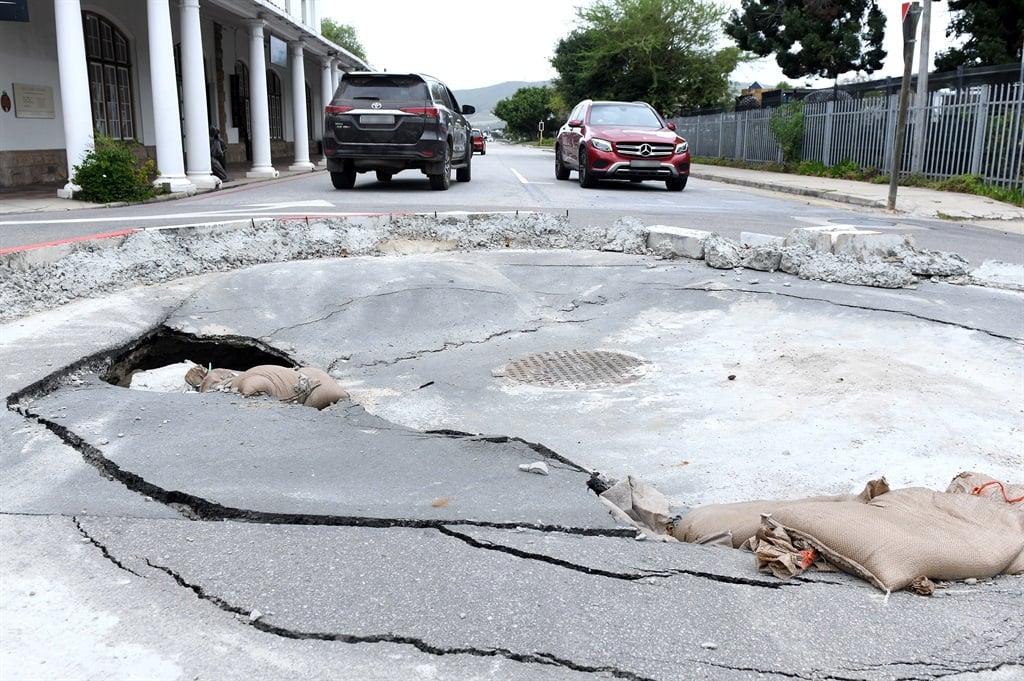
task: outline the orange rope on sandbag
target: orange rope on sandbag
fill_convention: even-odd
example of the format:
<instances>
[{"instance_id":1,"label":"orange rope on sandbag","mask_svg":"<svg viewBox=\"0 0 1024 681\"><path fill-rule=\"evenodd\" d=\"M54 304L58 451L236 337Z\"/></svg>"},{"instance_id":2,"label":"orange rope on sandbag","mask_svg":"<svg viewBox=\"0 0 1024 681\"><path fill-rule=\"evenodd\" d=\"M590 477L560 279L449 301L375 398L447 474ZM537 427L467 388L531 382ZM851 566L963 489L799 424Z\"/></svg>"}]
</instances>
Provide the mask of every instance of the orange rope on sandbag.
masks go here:
<instances>
[{"instance_id":1,"label":"orange rope on sandbag","mask_svg":"<svg viewBox=\"0 0 1024 681\"><path fill-rule=\"evenodd\" d=\"M816 551L812 548L802 550L799 552L802 557L801 564L801 568L805 570L812 566L817 559Z\"/></svg>"},{"instance_id":2,"label":"orange rope on sandbag","mask_svg":"<svg viewBox=\"0 0 1024 681\"><path fill-rule=\"evenodd\" d=\"M1008 496L1003 483L997 480L992 480L974 488L970 491L972 495L980 495L984 489L991 485L998 485L1006 502L1012 504L1024 501L1024 496L1012 499L1008 497Z\"/></svg>"}]
</instances>

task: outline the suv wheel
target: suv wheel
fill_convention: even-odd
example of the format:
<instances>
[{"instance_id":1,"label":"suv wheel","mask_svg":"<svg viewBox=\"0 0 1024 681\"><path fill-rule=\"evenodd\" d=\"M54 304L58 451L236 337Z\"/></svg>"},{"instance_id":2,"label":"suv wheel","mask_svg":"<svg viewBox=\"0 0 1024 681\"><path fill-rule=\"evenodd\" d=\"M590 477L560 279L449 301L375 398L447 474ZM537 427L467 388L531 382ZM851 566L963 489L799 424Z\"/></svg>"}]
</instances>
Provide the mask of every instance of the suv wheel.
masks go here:
<instances>
[{"instance_id":1,"label":"suv wheel","mask_svg":"<svg viewBox=\"0 0 1024 681\"><path fill-rule=\"evenodd\" d=\"M335 189L348 189L354 186L356 178L356 173L354 169L350 167L340 172L331 172L330 174L332 183Z\"/></svg>"},{"instance_id":2,"label":"suv wheel","mask_svg":"<svg viewBox=\"0 0 1024 681\"><path fill-rule=\"evenodd\" d=\"M585 147L581 147L579 157L578 177L580 186L584 188L593 188L597 187L597 181L590 172L588 155Z\"/></svg>"},{"instance_id":3,"label":"suv wheel","mask_svg":"<svg viewBox=\"0 0 1024 681\"><path fill-rule=\"evenodd\" d=\"M667 190L672 191L680 191L684 189L686 185L687 181L687 177L683 175L682 177L666 180L666 186Z\"/></svg>"},{"instance_id":4,"label":"suv wheel","mask_svg":"<svg viewBox=\"0 0 1024 681\"><path fill-rule=\"evenodd\" d=\"M449 143L445 148L445 157L443 163L443 172L439 174L435 174L429 175L430 186L434 190L445 190L449 189L451 180L451 160L452 150Z\"/></svg>"},{"instance_id":5,"label":"suv wheel","mask_svg":"<svg viewBox=\"0 0 1024 681\"><path fill-rule=\"evenodd\" d=\"M570 175L570 170L562 163L561 156L561 148L556 145L554 162L555 168L555 176L557 180L568 180Z\"/></svg>"},{"instance_id":6,"label":"suv wheel","mask_svg":"<svg viewBox=\"0 0 1024 681\"><path fill-rule=\"evenodd\" d=\"M456 168L456 180L459 182L470 182L472 177L471 170L473 155L472 146L469 145L464 167Z\"/></svg>"}]
</instances>

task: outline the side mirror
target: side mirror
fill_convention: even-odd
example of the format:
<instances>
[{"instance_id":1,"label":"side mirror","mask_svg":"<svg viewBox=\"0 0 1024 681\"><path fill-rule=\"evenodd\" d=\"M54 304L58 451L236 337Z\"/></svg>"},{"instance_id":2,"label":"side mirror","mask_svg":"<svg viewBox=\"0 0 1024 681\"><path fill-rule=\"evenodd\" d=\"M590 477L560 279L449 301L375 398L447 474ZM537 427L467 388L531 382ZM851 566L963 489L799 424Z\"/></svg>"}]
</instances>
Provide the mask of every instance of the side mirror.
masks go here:
<instances>
[{"instance_id":1,"label":"side mirror","mask_svg":"<svg viewBox=\"0 0 1024 681\"><path fill-rule=\"evenodd\" d=\"M578 128L582 127L583 123L581 119L572 119L568 121L567 126L570 128Z\"/></svg>"},{"instance_id":2,"label":"side mirror","mask_svg":"<svg viewBox=\"0 0 1024 681\"><path fill-rule=\"evenodd\" d=\"M668 130L675 131L676 129L676 125L672 122L667 122L666 126Z\"/></svg>"},{"instance_id":3,"label":"side mirror","mask_svg":"<svg viewBox=\"0 0 1024 681\"><path fill-rule=\"evenodd\" d=\"M470 105L462 105L462 113L466 115L474 114L476 110L474 106Z\"/></svg>"}]
</instances>

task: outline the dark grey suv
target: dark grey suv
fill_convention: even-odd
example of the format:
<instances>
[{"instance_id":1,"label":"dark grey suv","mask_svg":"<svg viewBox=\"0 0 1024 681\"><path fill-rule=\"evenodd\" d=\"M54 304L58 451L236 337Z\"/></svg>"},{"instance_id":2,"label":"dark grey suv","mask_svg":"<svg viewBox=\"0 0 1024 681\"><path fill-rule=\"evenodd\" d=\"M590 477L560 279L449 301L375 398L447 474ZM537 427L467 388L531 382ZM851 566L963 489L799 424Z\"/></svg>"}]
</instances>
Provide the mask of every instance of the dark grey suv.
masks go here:
<instances>
[{"instance_id":1,"label":"dark grey suv","mask_svg":"<svg viewBox=\"0 0 1024 681\"><path fill-rule=\"evenodd\" d=\"M351 72L343 75L332 101L326 108L323 147L333 185L337 189L353 188L357 173L375 171L378 181L388 182L395 173L408 169L418 169L429 178L431 188L444 191L450 187L451 170L455 167L457 182L471 181L472 148L470 124L464 116L475 112L475 108L467 105L459 106L454 95L446 85L435 78L420 74Z\"/></svg>"}]
</instances>

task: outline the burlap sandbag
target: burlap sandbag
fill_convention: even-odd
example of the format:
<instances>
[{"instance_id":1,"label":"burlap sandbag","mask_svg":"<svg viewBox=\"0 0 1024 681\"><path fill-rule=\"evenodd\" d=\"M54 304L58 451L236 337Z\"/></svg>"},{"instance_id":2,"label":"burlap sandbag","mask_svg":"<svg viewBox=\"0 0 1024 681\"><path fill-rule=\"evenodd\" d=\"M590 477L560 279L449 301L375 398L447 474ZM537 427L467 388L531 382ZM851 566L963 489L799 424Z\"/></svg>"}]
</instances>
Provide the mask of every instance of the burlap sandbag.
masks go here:
<instances>
[{"instance_id":1,"label":"burlap sandbag","mask_svg":"<svg viewBox=\"0 0 1024 681\"><path fill-rule=\"evenodd\" d=\"M208 371L202 367L193 367L186 375L186 381L202 392L214 390L232 390L246 396L266 394L286 402L292 402L321 409L349 397L348 393L344 390L324 371L310 367L291 368L273 365L260 365L243 372L224 369L213 369Z\"/></svg>"},{"instance_id":2,"label":"burlap sandbag","mask_svg":"<svg viewBox=\"0 0 1024 681\"><path fill-rule=\"evenodd\" d=\"M1006 483L981 473L965 471L954 477L946 490L947 493L965 493L984 497L992 500L1011 504L1020 511L1024 512L1024 484L1018 484Z\"/></svg>"},{"instance_id":3,"label":"burlap sandbag","mask_svg":"<svg viewBox=\"0 0 1024 681\"><path fill-rule=\"evenodd\" d=\"M670 533L678 540L693 543L739 548L755 535L762 526L761 515L774 513L778 509L800 501L831 502L854 502L865 503L872 498L889 490L885 478L869 481L859 495L837 495L821 496L798 500L762 500L701 506L689 512L674 522L670 528Z\"/></svg>"},{"instance_id":4,"label":"burlap sandbag","mask_svg":"<svg viewBox=\"0 0 1024 681\"><path fill-rule=\"evenodd\" d=\"M675 541L668 533L669 521L669 504L667 499L655 488L632 476L628 476L599 495L600 500L616 518L641 530L645 536L663 541Z\"/></svg>"},{"instance_id":5,"label":"burlap sandbag","mask_svg":"<svg viewBox=\"0 0 1024 681\"><path fill-rule=\"evenodd\" d=\"M902 589L920 578L947 580L992 577L1001 574L1017 574L1024 558L1024 514L1011 505L968 494L948 494L921 488L904 488L883 493L866 503L803 501L778 507L764 522L770 527L781 526L792 537L806 542L831 564L865 579L886 592Z\"/></svg>"},{"instance_id":6,"label":"burlap sandbag","mask_svg":"<svg viewBox=\"0 0 1024 681\"><path fill-rule=\"evenodd\" d=\"M970 494L985 498L997 503L1009 504L1013 508L1024 514L1024 484L1015 484L1003 482L984 474L975 472L962 472L954 477L947 489L946 493L961 493ZM1007 570L1007 574L1024 574L1024 551L1018 558Z\"/></svg>"}]
</instances>

